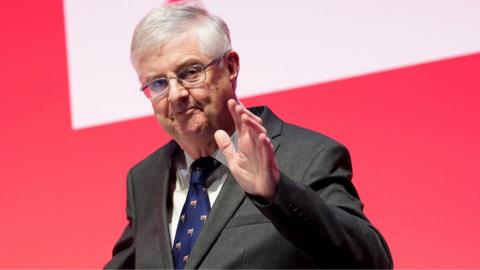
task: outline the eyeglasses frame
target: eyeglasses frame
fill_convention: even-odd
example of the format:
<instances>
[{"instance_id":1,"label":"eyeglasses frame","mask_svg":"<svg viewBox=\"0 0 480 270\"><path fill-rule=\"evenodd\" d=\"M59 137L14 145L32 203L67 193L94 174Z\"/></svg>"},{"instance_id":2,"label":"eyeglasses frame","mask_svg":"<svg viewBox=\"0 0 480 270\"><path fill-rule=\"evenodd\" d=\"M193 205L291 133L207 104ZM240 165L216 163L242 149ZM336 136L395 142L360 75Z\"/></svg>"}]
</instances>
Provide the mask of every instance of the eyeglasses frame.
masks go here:
<instances>
[{"instance_id":1,"label":"eyeglasses frame","mask_svg":"<svg viewBox=\"0 0 480 270\"><path fill-rule=\"evenodd\" d=\"M178 84L185 88L188 88L199 85L205 81L207 77L206 70L210 66L219 64L223 59L223 58L230 50L218 57L214 59L205 65L201 64L197 64L189 66L184 68L178 72L176 72L175 76L169 77L163 77L168 81L175 79ZM204 79L193 84L189 84L189 86L188 87L183 84L181 79L178 78L178 74L192 67L198 65L202 66L202 71L204 74ZM153 82L156 80L160 79L162 77L158 77L154 79L145 84L140 87L140 91L144 92L145 96L150 99L154 99L152 97L148 97L144 90ZM161 98L167 96L170 85L165 89L167 89L166 94L155 97L155 99L161 96Z\"/></svg>"}]
</instances>

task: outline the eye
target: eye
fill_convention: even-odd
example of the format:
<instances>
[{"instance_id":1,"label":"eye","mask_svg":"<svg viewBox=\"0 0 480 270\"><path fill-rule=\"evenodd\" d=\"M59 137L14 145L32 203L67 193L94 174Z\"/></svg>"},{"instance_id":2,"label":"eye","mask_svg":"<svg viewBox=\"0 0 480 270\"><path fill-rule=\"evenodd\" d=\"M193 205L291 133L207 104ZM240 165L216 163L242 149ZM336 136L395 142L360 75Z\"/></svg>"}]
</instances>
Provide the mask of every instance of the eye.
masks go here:
<instances>
[{"instance_id":1,"label":"eye","mask_svg":"<svg viewBox=\"0 0 480 270\"><path fill-rule=\"evenodd\" d=\"M178 73L178 78L184 81L190 82L194 82L198 80L201 76L203 69L203 67L199 65L195 65L187 68Z\"/></svg>"},{"instance_id":2,"label":"eye","mask_svg":"<svg viewBox=\"0 0 480 270\"><path fill-rule=\"evenodd\" d=\"M159 78L149 83L148 86L152 91L157 92L161 92L167 88L168 87L168 83L167 79L163 78Z\"/></svg>"}]
</instances>

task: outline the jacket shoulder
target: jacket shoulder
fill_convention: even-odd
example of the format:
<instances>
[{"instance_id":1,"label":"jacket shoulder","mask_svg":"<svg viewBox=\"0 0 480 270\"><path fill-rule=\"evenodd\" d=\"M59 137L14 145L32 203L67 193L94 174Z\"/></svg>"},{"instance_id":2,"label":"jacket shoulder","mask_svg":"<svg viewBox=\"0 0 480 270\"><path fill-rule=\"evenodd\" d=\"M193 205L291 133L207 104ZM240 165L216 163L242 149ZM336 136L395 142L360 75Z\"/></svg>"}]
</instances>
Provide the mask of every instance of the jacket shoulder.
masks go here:
<instances>
[{"instance_id":1,"label":"jacket shoulder","mask_svg":"<svg viewBox=\"0 0 480 270\"><path fill-rule=\"evenodd\" d=\"M178 145L173 139L166 144L159 148L137 163L130 169L130 174L136 174L141 173L143 174L155 168L159 167L163 164L169 164L171 161L173 155L178 148Z\"/></svg>"},{"instance_id":2,"label":"jacket shoulder","mask_svg":"<svg viewBox=\"0 0 480 270\"><path fill-rule=\"evenodd\" d=\"M292 124L285 123L282 131L283 138L282 139L282 147L283 147L295 152L302 151L307 155L309 153L313 154L317 153L321 151L340 151L348 154L347 148L340 142L324 134Z\"/></svg>"}]
</instances>

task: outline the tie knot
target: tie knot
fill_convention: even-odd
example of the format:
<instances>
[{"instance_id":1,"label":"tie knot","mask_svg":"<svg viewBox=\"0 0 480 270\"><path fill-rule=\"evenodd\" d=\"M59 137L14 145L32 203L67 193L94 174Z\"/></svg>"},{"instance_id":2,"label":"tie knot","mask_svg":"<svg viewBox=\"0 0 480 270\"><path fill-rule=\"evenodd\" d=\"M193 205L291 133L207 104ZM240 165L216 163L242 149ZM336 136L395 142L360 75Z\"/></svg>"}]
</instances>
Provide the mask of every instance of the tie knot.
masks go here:
<instances>
[{"instance_id":1,"label":"tie knot","mask_svg":"<svg viewBox=\"0 0 480 270\"><path fill-rule=\"evenodd\" d=\"M190 168L191 170L191 177L190 184L194 185L195 184L200 184L204 186L206 185L206 181L208 177L220 164L220 162L215 159L211 157L203 157L198 159L193 162Z\"/></svg>"}]
</instances>

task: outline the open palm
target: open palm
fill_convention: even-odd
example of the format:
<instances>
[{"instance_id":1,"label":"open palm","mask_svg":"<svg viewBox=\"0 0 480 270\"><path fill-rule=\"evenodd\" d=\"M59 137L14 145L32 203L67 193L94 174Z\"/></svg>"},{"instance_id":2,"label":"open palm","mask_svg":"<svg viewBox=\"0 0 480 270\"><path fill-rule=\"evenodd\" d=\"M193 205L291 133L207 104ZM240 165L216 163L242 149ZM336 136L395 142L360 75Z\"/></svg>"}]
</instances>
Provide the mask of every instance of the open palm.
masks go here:
<instances>
[{"instance_id":1,"label":"open palm","mask_svg":"<svg viewBox=\"0 0 480 270\"><path fill-rule=\"evenodd\" d=\"M236 150L229 136L225 131L221 130L216 131L215 136L217 144L226 157L230 170L232 174L244 191L252 195L261 197L267 201L272 202L275 196L278 184L280 173L275 159L272 142L267 135L266 130L262 125L261 119L250 112L231 98L228 102L228 107L234 121L238 140Z\"/></svg>"}]
</instances>

